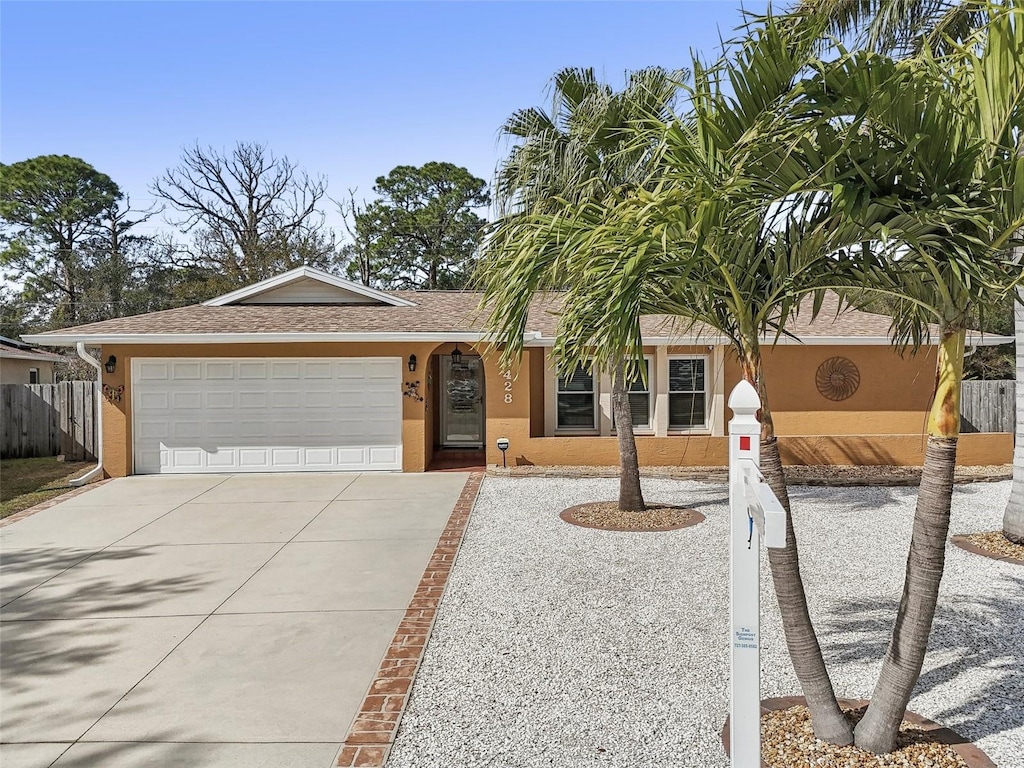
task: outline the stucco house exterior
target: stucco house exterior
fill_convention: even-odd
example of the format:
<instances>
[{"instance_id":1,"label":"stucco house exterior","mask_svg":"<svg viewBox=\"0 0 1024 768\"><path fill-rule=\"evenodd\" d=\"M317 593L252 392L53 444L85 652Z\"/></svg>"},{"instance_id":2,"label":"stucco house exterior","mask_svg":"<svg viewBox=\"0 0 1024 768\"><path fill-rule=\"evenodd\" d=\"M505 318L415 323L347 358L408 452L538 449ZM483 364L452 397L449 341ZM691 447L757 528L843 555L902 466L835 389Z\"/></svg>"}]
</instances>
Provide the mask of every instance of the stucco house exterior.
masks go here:
<instances>
[{"instance_id":1,"label":"stucco house exterior","mask_svg":"<svg viewBox=\"0 0 1024 768\"><path fill-rule=\"evenodd\" d=\"M521 365L505 371L482 329L477 293L377 291L306 266L198 305L101 322L25 337L32 344L100 347L103 372L103 466L109 476L151 473L385 470L424 471L442 456L477 452L491 465L503 461L495 440L507 437L509 464L612 466L619 461L610 410L610 381L602 372L582 369L567 377L556 376L552 353L559 296L539 295L530 316ZM828 305L813 324L803 315L792 330L802 343L784 339L765 355L774 415L784 461L794 463L915 465L922 461L927 407L934 380L935 348L902 358L888 341L889 318L853 310L837 317ZM639 456L642 465L725 465L727 458L726 395L740 379L740 370L723 340L708 332L672 333L669 318L646 317L642 326L648 384L635 383L631 396ZM959 461L964 464L1001 464L1011 460L1011 434L968 434L961 437ZM970 335L969 345L1007 343L1007 337Z\"/></svg>"},{"instance_id":2,"label":"stucco house exterior","mask_svg":"<svg viewBox=\"0 0 1024 768\"><path fill-rule=\"evenodd\" d=\"M34 348L29 344L5 337L0 336L0 384L52 384L56 382L54 365L64 359L61 355Z\"/></svg>"}]
</instances>

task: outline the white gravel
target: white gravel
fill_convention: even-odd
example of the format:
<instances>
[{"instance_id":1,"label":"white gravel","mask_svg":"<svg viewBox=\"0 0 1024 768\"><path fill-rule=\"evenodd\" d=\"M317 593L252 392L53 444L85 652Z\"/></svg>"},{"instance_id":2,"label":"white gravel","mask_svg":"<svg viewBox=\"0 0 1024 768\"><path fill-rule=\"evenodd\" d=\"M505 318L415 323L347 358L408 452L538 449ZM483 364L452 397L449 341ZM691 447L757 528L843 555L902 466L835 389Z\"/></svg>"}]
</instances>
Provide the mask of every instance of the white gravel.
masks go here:
<instances>
[{"instance_id":1,"label":"white gravel","mask_svg":"<svg viewBox=\"0 0 1024 768\"><path fill-rule=\"evenodd\" d=\"M617 481L605 479L486 478L388 764L389 768L561 766L728 766L719 735L727 711L728 513L725 486L659 479L644 480L647 500L695 506L708 517L704 524L674 532L626 533L591 530L565 524L557 514L569 505L615 497ZM839 696L869 698L900 596L916 488L791 488L804 574L812 609ZM1024 767L1024 567L975 556L950 546L931 649L911 708L974 739L1002 768ZM762 695L775 696L800 693L784 645L767 563L763 569ZM957 486L951 534L999 528L1010 482Z\"/></svg>"}]
</instances>

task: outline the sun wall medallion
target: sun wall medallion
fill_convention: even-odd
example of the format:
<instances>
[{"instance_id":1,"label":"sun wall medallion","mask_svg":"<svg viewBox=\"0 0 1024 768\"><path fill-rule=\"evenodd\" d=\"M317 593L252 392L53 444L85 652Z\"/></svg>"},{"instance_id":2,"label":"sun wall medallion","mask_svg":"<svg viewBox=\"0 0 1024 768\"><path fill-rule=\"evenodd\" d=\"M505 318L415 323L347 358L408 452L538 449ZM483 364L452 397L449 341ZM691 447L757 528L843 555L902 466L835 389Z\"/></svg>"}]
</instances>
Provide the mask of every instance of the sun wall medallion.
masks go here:
<instances>
[{"instance_id":1,"label":"sun wall medallion","mask_svg":"<svg viewBox=\"0 0 1024 768\"><path fill-rule=\"evenodd\" d=\"M825 360L817 369L815 379L817 389L822 396L833 401L842 401L852 396L860 386L860 375L857 366L847 358L837 356Z\"/></svg>"}]
</instances>

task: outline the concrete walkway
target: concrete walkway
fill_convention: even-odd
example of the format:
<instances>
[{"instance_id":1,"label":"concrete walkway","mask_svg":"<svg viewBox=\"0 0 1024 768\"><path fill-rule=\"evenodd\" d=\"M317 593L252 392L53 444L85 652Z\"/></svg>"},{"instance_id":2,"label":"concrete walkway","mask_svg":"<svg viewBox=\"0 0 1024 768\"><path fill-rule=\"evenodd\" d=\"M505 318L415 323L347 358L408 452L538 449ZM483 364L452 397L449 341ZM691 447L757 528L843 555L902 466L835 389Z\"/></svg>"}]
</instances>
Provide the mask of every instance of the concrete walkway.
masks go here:
<instances>
[{"instance_id":1,"label":"concrete walkway","mask_svg":"<svg viewBox=\"0 0 1024 768\"><path fill-rule=\"evenodd\" d=\"M455 473L423 475L323 474L139 477L117 480L0 529L0 762L4 768L106 766L326 768L331 765L468 475Z\"/></svg>"}]
</instances>

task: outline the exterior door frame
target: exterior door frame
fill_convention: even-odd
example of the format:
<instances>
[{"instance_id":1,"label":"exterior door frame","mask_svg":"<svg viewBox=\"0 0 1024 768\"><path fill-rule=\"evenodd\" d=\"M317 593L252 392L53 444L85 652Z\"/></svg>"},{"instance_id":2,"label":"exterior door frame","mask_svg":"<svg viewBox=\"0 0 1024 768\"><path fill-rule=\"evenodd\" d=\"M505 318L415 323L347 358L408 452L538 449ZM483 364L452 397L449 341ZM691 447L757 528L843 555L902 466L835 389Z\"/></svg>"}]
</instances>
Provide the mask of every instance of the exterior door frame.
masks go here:
<instances>
[{"instance_id":1,"label":"exterior door frame","mask_svg":"<svg viewBox=\"0 0 1024 768\"><path fill-rule=\"evenodd\" d=\"M484 447L485 443L486 411L485 371L482 358L476 355L463 355L463 360L473 358L479 361L480 404L479 421L479 429L480 439L476 441L453 441L448 438L448 410L446 402L450 377L451 356L447 354L439 354L440 384L438 391L439 425L440 431L438 443L442 448L456 448L479 449Z\"/></svg>"}]
</instances>

